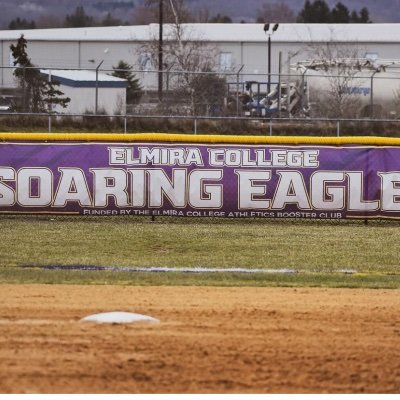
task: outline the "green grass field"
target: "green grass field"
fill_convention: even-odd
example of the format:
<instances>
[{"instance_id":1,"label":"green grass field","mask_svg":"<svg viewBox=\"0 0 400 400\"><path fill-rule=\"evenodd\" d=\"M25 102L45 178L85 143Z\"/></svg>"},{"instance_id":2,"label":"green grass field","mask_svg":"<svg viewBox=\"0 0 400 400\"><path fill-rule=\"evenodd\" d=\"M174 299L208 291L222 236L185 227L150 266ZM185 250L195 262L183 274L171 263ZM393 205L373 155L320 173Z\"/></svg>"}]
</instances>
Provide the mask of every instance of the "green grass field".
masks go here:
<instances>
[{"instance_id":1,"label":"green grass field","mask_svg":"<svg viewBox=\"0 0 400 400\"><path fill-rule=\"evenodd\" d=\"M342 221L319 222L315 221L184 219L159 218L152 222L149 218L125 218L2 216L0 220L0 282L83 283L151 284L159 285L174 284L306 286L373 287L400 288L400 259L397 246L400 240L400 222L371 222L366 225L361 221L346 222ZM272 273L262 274L212 273L206 274L182 273L142 273L103 271L73 271L45 270L40 267L49 265L90 265L112 267L209 267L227 268L232 267L275 269L293 269L297 273L289 274Z\"/></svg>"}]
</instances>

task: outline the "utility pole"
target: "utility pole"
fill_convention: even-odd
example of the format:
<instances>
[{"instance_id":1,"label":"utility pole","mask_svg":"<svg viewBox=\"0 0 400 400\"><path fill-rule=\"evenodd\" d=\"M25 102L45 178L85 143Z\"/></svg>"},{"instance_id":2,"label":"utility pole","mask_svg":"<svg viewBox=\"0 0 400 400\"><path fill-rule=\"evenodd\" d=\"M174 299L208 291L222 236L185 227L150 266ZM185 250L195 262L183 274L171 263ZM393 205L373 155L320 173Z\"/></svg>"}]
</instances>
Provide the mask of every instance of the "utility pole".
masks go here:
<instances>
[{"instance_id":1,"label":"utility pole","mask_svg":"<svg viewBox=\"0 0 400 400\"><path fill-rule=\"evenodd\" d=\"M162 101L163 93L163 0L159 0L159 30L158 53L158 98L160 102Z\"/></svg>"},{"instance_id":2,"label":"utility pole","mask_svg":"<svg viewBox=\"0 0 400 400\"><path fill-rule=\"evenodd\" d=\"M268 95L271 91L271 34L268 34L268 80L267 93Z\"/></svg>"}]
</instances>

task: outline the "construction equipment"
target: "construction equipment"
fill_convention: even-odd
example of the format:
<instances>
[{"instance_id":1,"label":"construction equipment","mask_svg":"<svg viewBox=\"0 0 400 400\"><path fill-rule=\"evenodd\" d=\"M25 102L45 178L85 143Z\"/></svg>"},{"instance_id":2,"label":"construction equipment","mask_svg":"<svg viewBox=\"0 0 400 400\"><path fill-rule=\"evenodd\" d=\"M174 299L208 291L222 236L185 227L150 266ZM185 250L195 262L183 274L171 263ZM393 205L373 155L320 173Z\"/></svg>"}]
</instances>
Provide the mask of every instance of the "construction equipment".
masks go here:
<instances>
[{"instance_id":1,"label":"construction equipment","mask_svg":"<svg viewBox=\"0 0 400 400\"><path fill-rule=\"evenodd\" d=\"M252 116L271 117L292 115L294 113L299 111L299 107L301 103L302 90L298 82L282 83L275 84L272 90L268 93L262 93L260 87L265 83L252 81L250 82L246 82L247 96L242 96L242 106L246 116ZM258 89L254 91L254 85Z\"/></svg>"}]
</instances>

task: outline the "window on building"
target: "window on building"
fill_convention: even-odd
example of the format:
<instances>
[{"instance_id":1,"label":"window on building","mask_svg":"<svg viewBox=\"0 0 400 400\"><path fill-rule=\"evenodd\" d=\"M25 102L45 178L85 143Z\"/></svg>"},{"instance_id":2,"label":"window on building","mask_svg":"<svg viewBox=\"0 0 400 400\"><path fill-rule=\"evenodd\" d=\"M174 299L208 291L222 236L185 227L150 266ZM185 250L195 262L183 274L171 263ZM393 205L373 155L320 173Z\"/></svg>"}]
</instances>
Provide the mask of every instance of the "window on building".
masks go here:
<instances>
[{"instance_id":1,"label":"window on building","mask_svg":"<svg viewBox=\"0 0 400 400\"><path fill-rule=\"evenodd\" d=\"M225 70L230 70L232 66L232 53L228 52L221 52L220 55L220 63L219 61L220 66L220 70L224 71Z\"/></svg>"},{"instance_id":2,"label":"window on building","mask_svg":"<svg viewBox=\"0 0 400 400\"><path fill-rule=\"evenodd\" d=\"M376 61L379 57L378 53L372 52L369 52L365 53L365 58L370 61Z\"/></svg>"},{"instance_id":3,"label":"window on building","mask_svg":"<svg viewBox=\"0 0 400 400\"><path fill-rule=\"evenodd\" d=\"M152 60L151 55L150 53L144 53L140 55L139 60L140 69L145 70L143 71L148 71L153 69L153 64Z\"/></svg>"}]
</instances>

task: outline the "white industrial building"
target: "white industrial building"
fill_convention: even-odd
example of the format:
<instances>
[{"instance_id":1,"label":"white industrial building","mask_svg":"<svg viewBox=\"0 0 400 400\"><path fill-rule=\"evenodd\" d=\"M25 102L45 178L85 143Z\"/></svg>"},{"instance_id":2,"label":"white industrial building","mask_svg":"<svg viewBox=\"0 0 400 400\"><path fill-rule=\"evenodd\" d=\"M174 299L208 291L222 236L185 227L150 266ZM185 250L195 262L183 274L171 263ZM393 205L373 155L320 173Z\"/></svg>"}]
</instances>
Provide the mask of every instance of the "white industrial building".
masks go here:
<instances>
[{"instance_id":1,"label":"white industrial building","mask_svg":"<svg viewBox=\"0 0 400 400\"><path fill-rule=\"evenodd\" d=\"M148 52L149 44L156 42L158 35L158 23L145 26L132 26L77 28L0 31L0 87L13 87L13 61L10 50L10 45L15 44L22 33L27 40L28 44L27 51L33 63L43 68L80 69L94 69L102 62L100 71L110 71L121 59L133 66L145 88L156 88L157 76L149 71L156 69ZM323 48L327 44L347 49L360 57L367 55L373 58L388 59L400 59L400 24L280 24L277 30L271 34L271 70L273 74L278 72L279 52L282 56L281 61L282 73L288 72L288 63L313 57L317 47ZM256 79L251 74L266 74L268 61L268 33L264 32L264 24L183 24L184 40L201 42L215 50L216 64L220 71L231 72L233 81L239 77L241 81ZM173 40L172 27L164 25L164 41ZM239 76L233 75L240 71ZM166 64L165 69L171 68Z\"/></svg>"},{"instance_id":2,"label":"white industrial building","mask_svg":"<svg viewBox=\"0 0 400 400\"><path fill-rule=\"evenodd\" d=\"M125 114L126 110L126 89L128 85L127 80L102 73L96 73L95 71L81 70L41 70L42 74L46 75L46 78L59 83L59 90L63 92L65 97L72 99L65 109L57 105L53 111L58 112L65 112L73 114L86 113L95 113L96 111L101 114L105 113L110 115L119 114Z\"/></svg>"}]
</instances>

